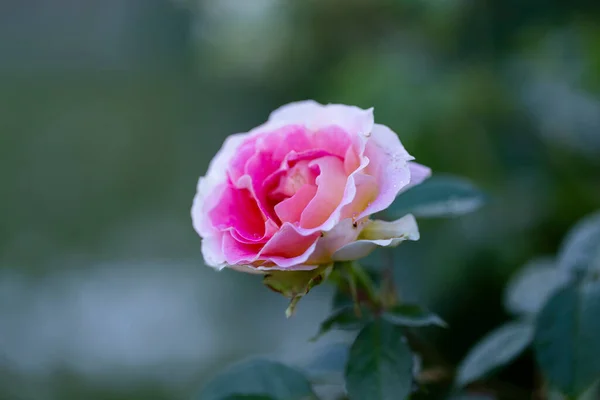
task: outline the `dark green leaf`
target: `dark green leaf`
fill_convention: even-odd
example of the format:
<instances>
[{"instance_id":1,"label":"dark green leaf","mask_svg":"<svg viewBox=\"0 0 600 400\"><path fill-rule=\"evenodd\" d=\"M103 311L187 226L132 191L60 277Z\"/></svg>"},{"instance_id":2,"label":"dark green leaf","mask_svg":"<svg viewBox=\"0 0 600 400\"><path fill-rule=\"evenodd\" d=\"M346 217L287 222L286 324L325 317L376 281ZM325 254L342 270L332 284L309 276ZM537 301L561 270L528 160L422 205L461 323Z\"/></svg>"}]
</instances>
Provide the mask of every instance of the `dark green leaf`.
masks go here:
<instances>
[{"instance_id":1,"label":"dark green leaf","mask_svg":"<svg viewBox=\"0 0 600 400\"><path fill-rule=\"evenodd\" d=\"M392 217L399 217L410 213L417 217L448 217L466 214L474 211L480 208L486 200L486 196L470 182L462 178L451 176L435 176L403 193L398 196L388 211Z\"/></svg>"},{"instance_id":2,"label":"dark green leaf","mask_svg":"<svg viewBox=\"0 0 600 400\"><path fill-rule=\"evenodd\" d=\"M577 396L586 390L600 375L600 283L595 281L585 282L578 284L572 284L562 289L552 296L540 312L537 318L534 346L537 360L544 374L552 386L571 396Z\"/></svg>"},{"instance_id":3,"label":"dark green leaf","mask_svg":"<svg viewBox=\"0 0 600 400\"><path fill-rule=\"evenodd\" d=\"M600 211L585 218L575 225L567 235L560 250L558 260L560 268L575 274L582 273L587 274L590 272L600 273Z\"/></svg>"},{"instance_id":4,"label":"dark green leaf","mask_svg":"<svg viewBox=\"0 0 600 400\"><path fill-rule=\"evenodd\" d=\"M346 389L351 400L395 400L407 398L412 390L412 379L413 356L402 334L401 328L383 320L378 320L366 326L358 335L350 350L348 362L345 373Z\"/></svg>"},{"instance_id":5,"label":"dark green leaf","mask_svg":"<svg viewBox=\"0 0 600 400\"><path fill-rule=\"evenodd\" d=\"M321 323L319 330L316 336L311 339L313 341L333 329L348 330L358 330L362 328L362 326L371 319L370 313L365 309L361 307L361 317L357 316L354 306L347 306L336 311L329 317Z\"/></svg>"},{"instance_id":6,"label":"dark green leaf","mask_svg":"<svg viewBox=\"0 0 600 400\"><path fill-rule=\"evenodd\" d=\"M398 325L410 327L420 327L436 325L442 327L446 327L447 325L440 317L423 308L420 306L412 304L401 304L388 310L383 314L383 318L392 323Z\"/></svg>"},{"instance_id":7,"label":"dark green leaf","mask_svg":"<svg viewBox=\"0 0 600 400\"><path fill-rule=\"evenodd\" d=\"M532 315L537 313L543 306L549 297L559 289L568 283L569 279L569 275L563 270L557 268L552 260L548 259L537 259L531 261L512 278L505 291L505 296L504 303L507 310L516 315Z\"/></svg>"},{"instance_id":8,"label":"dark green leaf","mask_svg":"<svg viewBox=\"0 0 600 400\"><path fill-rule=\"evenodd\" d=\"M522 353L531 342L533 337L533 326L527 322L510 322L496 329L488 334L473 347L459 366L456 380L458 385L462 386L477 380L499 367L506 365Z\"/></svg>"},{"instance_id":9,"label":"dark green leaf","mask_svg":"<svg viewBox=\"0 0 600 400\"><path fill-rule=\"evenodd\" d=\"M276 400L272 397L267 395L262 395L256 394L258 395L232 395L224 398L221 400Z\"/></svg>"},{"instance_id":10,"label":"dark green leaf","mask_svg":"<svg viewBox=\"0 0 600 400\"><path fill-rule=\"evenodd\" d=\"M205 386L196 400L219 400L236 395L254 395L267 396L275 400L298 400L315 399L310 383L299 371L276 362L260 359L253 359L236 364L220 374Z\"/></svg>"}]
</instances>

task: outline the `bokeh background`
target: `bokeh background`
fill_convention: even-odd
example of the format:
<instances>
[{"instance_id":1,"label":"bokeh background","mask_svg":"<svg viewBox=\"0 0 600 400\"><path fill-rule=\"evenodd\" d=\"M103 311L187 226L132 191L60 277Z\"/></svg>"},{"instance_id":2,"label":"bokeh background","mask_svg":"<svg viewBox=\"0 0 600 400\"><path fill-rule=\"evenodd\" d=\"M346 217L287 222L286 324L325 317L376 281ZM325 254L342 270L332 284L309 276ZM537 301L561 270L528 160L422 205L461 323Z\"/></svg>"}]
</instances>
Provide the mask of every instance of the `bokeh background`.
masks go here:
<instances>
[{"instance_id":1,"label":"bokeh background","mask_svg":"<svg viewBox=\"0 0 600 400\"><path fill-rule=\"evenodd\" d=\"M450 362L457 363L480 336L508 318L502 308L502 290L511 274L535 256L553 255L569 226L600 206L600 9L598 1L484 0L297 0L53 0L3 0L0 11L0 400L88 400L185 399L224 365L249 355L265 354L300 365L319 345L306 342L329 311L331 288L320 287L300 303L296 317L284 319L285 299L263 288L259 278L237 273L215 272L202 264L199 239L192 229L189 212L197 180L227 135L248 130L264 121L271 110L287 102L309 98L375 108L375 119L394 128L409 151L435 171L466 176L489 193L491 200L481 211L458 219L421 222L422 241L400 246L396 252L398 284L404 298L425 303L449 322L451 329L432 334L432 340ZM503 374L503 379L526 391L535 379L530 354L526 354ZM331 334L320 343L337 340L341 334Z\"/></svg>"}]
</instances>

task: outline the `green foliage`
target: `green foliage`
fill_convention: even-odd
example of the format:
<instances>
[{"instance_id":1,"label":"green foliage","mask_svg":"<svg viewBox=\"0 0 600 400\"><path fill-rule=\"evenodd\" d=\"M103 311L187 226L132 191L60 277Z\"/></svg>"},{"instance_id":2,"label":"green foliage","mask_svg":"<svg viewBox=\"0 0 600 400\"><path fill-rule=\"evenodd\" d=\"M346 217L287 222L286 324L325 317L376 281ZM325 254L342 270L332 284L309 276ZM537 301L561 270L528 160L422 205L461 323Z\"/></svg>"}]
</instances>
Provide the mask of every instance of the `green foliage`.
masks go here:
<instances>
[{"instance_id":1,"label":"green foliage","mask_svg":"<svg viewBox=\"0 0 600 400\"><path fill-rule=\"evenodd\" d=\"M385 321L379 320L368 325L362 330L351 347L348 362L345 373L347 390L350 400L370 399L375 400L394 400L406 398L412 391L413 378L412 374L413 362L413 356L400 328Z\"/></svg>"},{"instance_id":2,"label":"green foliage","mask_svg":"<svg viewBox=\"0 0 600 400\"><path fill-rule=\"evenodd\" d=\"M321 323L318 334L311 340L316 340L321 336L333 329L350 330L359 330L365 323L369 321L372 317L368 310L363 308L358 316L355 307L351 306L347 306L336 311L329 317Z\"/></svg>"},{"instance_id":3,"label":"green foliage","mask_svg":"<svg viewBox=\"0 0 600 400\"><path fill-rule=\"evenodd\" d=\"M509 283L505 291L504 305L507 310L515 315L534 315L542 308L546 301L555 291L559 289L567 283L569 279L569 275L562 270L556 267L553 261L548 259L535 259L530 262L519 271Z\"/></svg>"},{"instance_id":4,"label":"green foliage","mask_svg":"<svg viewBox=\"0 0 600 400\"><path fill-rule=\"evenodd\" d=\"M523 352L523 351L530 343L533 337L533 325L527 322L512 322L504 325L489 333L474 346L459 367L456 380L458 384L462 386L477 380L499 367L506 365Z\"/></svg>"},{"instance_id":5,"label":"green foliage","mask_svg":"<svg viewBox=\"0 0 600 400\"><path fill-rule=\"evenodd\" d=\"M463 215L478 210L485 202L486 196L469 181L460 177L443 176L434 176L430 178L423 183L412 188L398 196L395 201L387 212L394 217L399 217L410 213L417 217L450 217Z\"/></svg>"},{"instance_id":6,"label":"green foliage","mask_svg":"<svg viewBox=\"0 0 600 400\"><path fill-rule=\"evenodd\" d=\"M394 306L383 313L383 318L389 322L397 325L409 327L418 327L431 326L433 325L441 327L447 327L447 324L437 315L416 304L399 304L401 305Z\"/></svg>"},{"instance_id":7,"label":"green foliage","mask_svg":"<svg viewBox=\"0 0 600 400\"><path fill-rule=\"evenodd\" d=\"M558 259L559 267L574 274L600 274L600 212L589 216L580 221L568 234L560 250Z\"/></svg>"},{"instance_id":8,"label":"green foliage","mask_svg":"<svg viewBox=\"0 0 600 400\"><path fill-rule=\"evenodd\" d=\"M281 273L266 276L265 283L293 297L304 294L328 275L337 287L333 302L333 314L321 323L317 338L333 329L360 331L351 345L339 343L321 349L313 360L302 369L306 377L295 369L267 361L253 361L241 364L224 373L208 384L199 398L212 400L246 398L291 399L315 399L311 384L334 383L352 400L389 399L406 399L416 397L418 384L426 376L421 369L421 352L431 360L431 352L421 347L423 341L412 329L430 326L447 327L446 323L437 315L416 304L398 303L389 278L384 274L369 273L356 263L338 263L332 271L329 266L320 271L287 276ZM506 309L518 318L503 325L489 333L473 346L456 370L455 384L459 387L468 387L475 382L484 383L491 374L512 362L532 344L537 364L548 385L547 394L553 398L573 398L595 392L593 386L600 376L600 282L598 271L598 258L600 231L599 213L583 220L567 235L558 257L557 267L551 258L535 259L522 268L506 287L504 301ZM468 392L458 396L471 396Z\"/></svg>"},{"instance_id":9,"label":"green foliage","mask_svg":"<svg viewBox=\"0 0 600 400\"><path fill-rule=\"evenodd\" d=\"M577 396L585 391L600 375L600 282L595 281L570 284L558 292L549 300L541 311L537 320L534 345L537 359L540 367L551 384L564 393L571 396Z\"/></svg>"},{"instance_id":10,"label":"green foliage","mask_svg":"<svg viewBox=\"0 0 600 400\"><path fill-rule=\"evenodd\" d=\"M260 359L252 359L235 365L220 374L207 384L196 398L198 400L222 400L241 395L266 396L274 400L307 400L316 398L308 380L297 370L276 362Z\"/></svg>"},{"instance_id":11,"label":"green foliage","mask_svg":"<svg viewBox=\"0 0 600 400\"><path fill-rule=\"evenodd\" d=\"M495 369L509 363L532 342L538 366L551 387L555 389L569 398L576 398L590 388L592 384L600 378L600 294L599 268L600 262L600 214L596 213L578 222L565 238L558 257L558 267L549 259L536 259L524 267L511 281L505 291L505 306L509 312L526 319L506 324L490 333L471 350L459 368L457 384L464 385L479 379Z\"/></svg>"}]
</instances>

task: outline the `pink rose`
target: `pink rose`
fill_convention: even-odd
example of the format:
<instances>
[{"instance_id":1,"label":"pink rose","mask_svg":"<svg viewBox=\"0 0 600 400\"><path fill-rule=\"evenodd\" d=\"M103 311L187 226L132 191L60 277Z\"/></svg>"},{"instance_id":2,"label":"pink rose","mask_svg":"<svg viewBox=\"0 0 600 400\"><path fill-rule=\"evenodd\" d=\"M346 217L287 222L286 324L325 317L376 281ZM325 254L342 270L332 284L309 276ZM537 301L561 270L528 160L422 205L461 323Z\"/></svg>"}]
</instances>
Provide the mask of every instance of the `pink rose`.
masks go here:
<instances>
[{"instance_id":1,"label":"pink rose","mask_svg":"<svg viewBox=\"0 0 600 400\"><path fill-rule=\"evenodd\" d=\"M322 105L313 101L303 101L286 105L273 112L266 123L248 132L230 136L210 164L206 176L200 178L192 209L193 226L202 238L202 252L207 265L217 268L230 267L247 272L263 272L267 270L310 270L333 261L353 260L365 256L377 246L393 246L406 239L417 240L419 236L417 225L412 214L392 222L369 220L370 215L386 209L400 192L421 182L431 174L429 168L414 163L395 133L385 126L374 123L373 111L345 105Z\"/></svg>"}]
</instances>

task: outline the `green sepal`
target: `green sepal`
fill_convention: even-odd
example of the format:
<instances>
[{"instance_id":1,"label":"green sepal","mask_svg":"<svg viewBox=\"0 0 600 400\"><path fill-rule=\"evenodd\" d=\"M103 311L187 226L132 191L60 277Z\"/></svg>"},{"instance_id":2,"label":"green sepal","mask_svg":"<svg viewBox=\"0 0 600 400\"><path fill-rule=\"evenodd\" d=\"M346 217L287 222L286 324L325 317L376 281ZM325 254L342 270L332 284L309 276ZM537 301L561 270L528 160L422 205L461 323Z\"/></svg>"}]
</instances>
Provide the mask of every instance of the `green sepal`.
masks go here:
<instances>
[{"instance_id":1,"label":"green sepal","mask_svg":"<svg viewBox=\"0 0 600 400\"><path fill-rule=\"evenodd\" d=\"M291 299L290 303L286 311L286 318L292 316L298 301L314 287L320 284L327 279L333 268L333 264L321 266L313 270L303 271L285 271L277 270L269 273L264 276L263 283L270 289L286 297Z\"/></svg>"}]
</instances>

